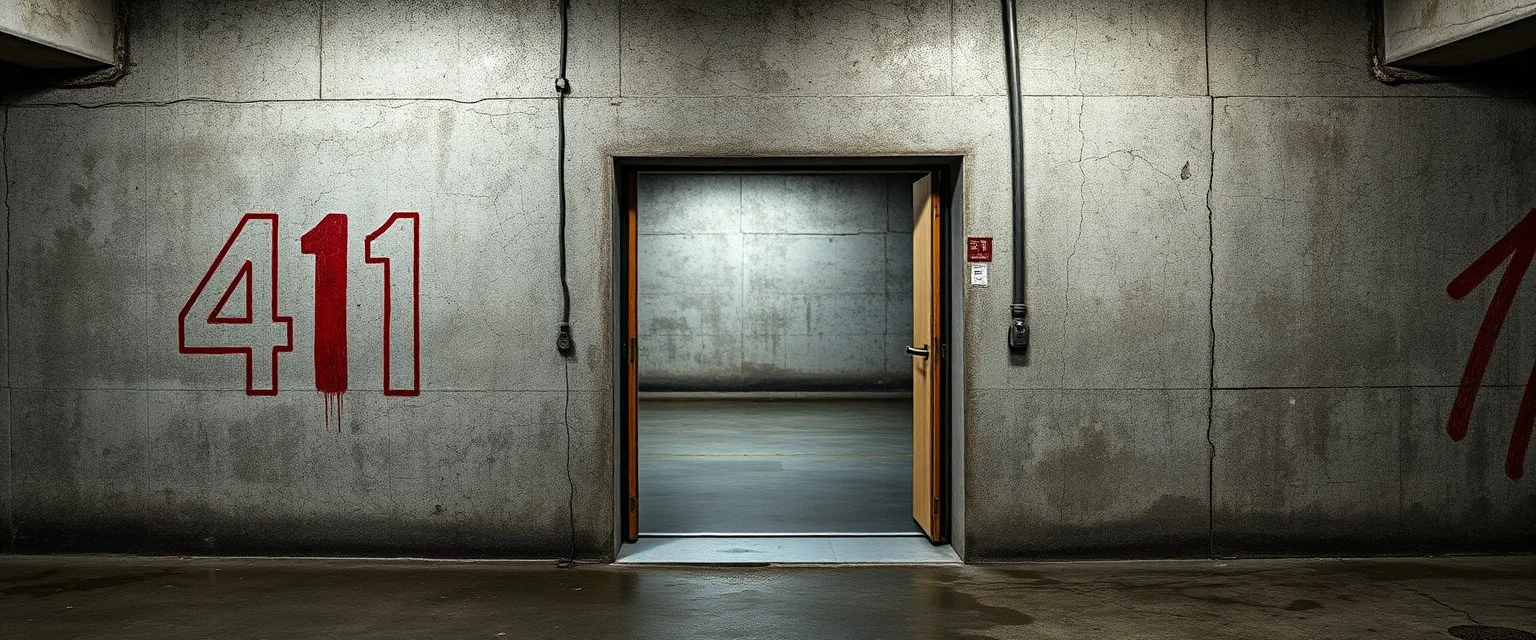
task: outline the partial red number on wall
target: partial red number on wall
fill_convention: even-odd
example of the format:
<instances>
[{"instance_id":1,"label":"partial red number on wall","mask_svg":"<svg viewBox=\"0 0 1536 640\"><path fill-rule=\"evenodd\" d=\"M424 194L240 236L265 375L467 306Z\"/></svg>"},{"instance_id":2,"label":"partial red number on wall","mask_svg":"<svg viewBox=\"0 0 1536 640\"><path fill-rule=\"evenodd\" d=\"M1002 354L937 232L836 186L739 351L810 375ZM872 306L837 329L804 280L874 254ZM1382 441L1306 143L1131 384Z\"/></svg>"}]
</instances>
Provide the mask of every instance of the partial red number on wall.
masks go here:
<instances>
[{"instance_id":1,"label":"partial red number on wall","mask_svg":"<svg viewBox=\"0 0 1536 640\"><path fill-rule=\"evenodd\" d=\"M279 315L277 303L278 237L276 213L249 213L242 218L181 310L178 321L179 351L190 354L237 354L245 357L245 387L248 395L276 395L278 391L277 354L293 350L293 318Z\"/></svg>"},{"instance_id":2,"label":"partial red number on wall","mask_svg":"<svg viewBox=\"0 0 1536 640\"><path fill-rule=\"evenodd\" d=\"M385 395L416 396L420 390L420 340L419 327L420 303L419 214L412 212L394 213L382 226L365 237L365 262L383 267L383 293L384 309L383 332L383 389Z\"/></svg>"}]
</instances>

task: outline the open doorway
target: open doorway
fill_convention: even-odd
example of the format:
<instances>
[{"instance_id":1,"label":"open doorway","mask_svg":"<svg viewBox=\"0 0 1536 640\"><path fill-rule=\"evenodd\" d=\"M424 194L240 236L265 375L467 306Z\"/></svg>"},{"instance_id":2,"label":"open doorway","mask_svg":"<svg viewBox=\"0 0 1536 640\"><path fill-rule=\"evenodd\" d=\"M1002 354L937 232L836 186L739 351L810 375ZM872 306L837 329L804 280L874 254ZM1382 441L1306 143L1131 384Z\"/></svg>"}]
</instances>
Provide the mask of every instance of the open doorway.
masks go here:
<instances>
[{"instance_id":1,"label":"open doorway","mask_svg":"<svg viewBox=\"0 0 1536 640\"><path fill-rule=\"evenodd\" d=\"M642 555L657 561L792 562L955 561L946 541L945 335L943 185L949 174L947 166L772 166L621 164L623 315L622 353L623 491L620 505L628 560Z\"/></svg>"}]
</instances>

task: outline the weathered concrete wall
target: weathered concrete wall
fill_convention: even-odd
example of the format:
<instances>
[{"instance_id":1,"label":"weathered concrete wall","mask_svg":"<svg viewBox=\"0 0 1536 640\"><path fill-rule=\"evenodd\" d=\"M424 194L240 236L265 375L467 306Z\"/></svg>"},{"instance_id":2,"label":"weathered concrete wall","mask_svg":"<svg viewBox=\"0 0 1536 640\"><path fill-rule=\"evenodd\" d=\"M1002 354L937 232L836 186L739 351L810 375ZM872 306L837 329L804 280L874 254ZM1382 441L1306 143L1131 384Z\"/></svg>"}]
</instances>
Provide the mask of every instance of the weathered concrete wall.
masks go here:
<instances>
[{"instance_id":1,"label":"weathered concrete wall","mask_svg":"<svg viewBox=\"0 0 1536 640\"><path fill-rule=\"evenodd\" d=\"M4 410L0 418L0 477L0 481L5 483L0 489L0 515L4 528L0 533L0 552L9 552L12 547L12 499L13 477L11 471L11 427L9 406L10 394L9 369L9 323L10 301L7 296L0 298L0 322L5 328L0 333L5 338L0 341L0 396L0 409ZM8 131L9 119L9 110L2 110L0 114L0 213L5 216L6 224L0 224L0 255L9 265L9 166L3 132ZM0 292L8 292L8 269L0 269Z\"/></svg>"},{"instance_id":2,"label":"weathered concrete wall","mask_svg":"<svg viewBox=\"0 0 1536 640\"><path fill-rule=\"evenodd\" d=\"M0 61L39 67L85 67L109 65L115 62L116 4L113 0L12 0L0 4Z\"/></svg>"},{"instance_id":3,"label":"weathered concrete wall","mask_svg":"<svg viewBox=\"0 0 1536 640\"><path fill-rule=\"evenodd\" d=\"M1383 21L1384 57L1387 62L1426 65L1455 65L1477 63L1529 48L1536 44L1536 2L1529 0L1465 0L1458 2L1440 2L1436 0L1383 0Z\"/></svg>"},{"instance_id":4,"label":"weathered concrete wall","mask_svg":"<svg viewBox=\"0 0 1536 640\"><path fill-rule=\"evenodd\" d=\"M577 353L568 370L551 347L560 304L555 259L552 6L547 3L341 3L138 2L135 72L113 88L19 96L6 110L11 457L15 548L24 551L115 549L549 555L612 551L611 156L964 154L964 221L970 235L1008 237L1008 137L996 3L988 0L741 4L647 0L575 2L570 143L571 273ZM1446 417L1494 283L1453 302L1444 286L1536 204L1536 107L1529 98L1488 97L1477 86L1376 84L1365 68L1370 33L1367 6L1326 1L1024 2L1031 301L1035 343L1030 367L1011 366L1002 341L1010 285L1006 268L964 295L965 553L972 560L1060 556L1405 552L1527 548L1536 538L1536 484L1506 477L1503 460L1533 349L1531 296L1516 298L1465 441L1446 437ZM276 397L246 396L240 357L178 354L175 317L243 211L281 213L280 305L294 320L294 351L280 356L283 391ZM397 209L422 211L422 396L385 398L380 392L380 268L362 261L362 237ZM314 257L300 254L299 236L332 210L351 214L351 378L341 434L325 421L314 373Z\"/></svg>"},{"instance_id":5,"label":"weathered concrete wall","mask_svg":"<svg viewBox=\"0 0 1536 640\"><path fill-rule=\"evenodd\" d=\"M912 332L911 176L875 174L800 175L642 174L639 184L639 299L640 383L643 390L683 391L750 390L911 390L911 366L903 350Z\"/></svg>"},{"instance_id":6,"label":"weathered concrete wall","mask_svg":"<svg viewBox=\"0 0 1536 640\"><path fill-rule=\"evenodd\" d=\"M1461 303L1448 298L1444 287L1536 204L1536 164L1524 154L1536 140L1530 103L1477 100L1379 100L1254 98L1229 100L1218 113L1217 175L1211 203L1216 213L1216 401L1214 521L1218 549L1239 552L1271 547L1303 551L1344 546L1413 552L1531 539L1518 531L1536 519L1536 494L1530 482L1503 478L1503 459L1521 390L1536 356L1536 301L1518 298L1500 338L1467 442L1448 447L1443 426L1494 286L1492 279ZM1381 135L1397 127L1413 136ZM1269 449L1289 452L1279 459Z\"/></svg>"}]
</instances>

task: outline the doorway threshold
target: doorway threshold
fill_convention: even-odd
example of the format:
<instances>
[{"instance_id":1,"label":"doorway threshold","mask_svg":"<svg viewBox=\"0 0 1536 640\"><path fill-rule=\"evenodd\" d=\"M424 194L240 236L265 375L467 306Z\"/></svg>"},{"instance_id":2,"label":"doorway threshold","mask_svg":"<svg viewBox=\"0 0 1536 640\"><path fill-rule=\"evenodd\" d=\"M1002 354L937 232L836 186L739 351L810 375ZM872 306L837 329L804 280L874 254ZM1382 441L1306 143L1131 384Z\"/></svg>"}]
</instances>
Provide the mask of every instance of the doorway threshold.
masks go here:
<instances>
[{"instance_id":1,"label":"doorway threshold","mask_svg":"<svg viewBox=\"0 0 1536 640\"><path fill-rule=\"evenodd\" d=\"M949 544L936 545L919 536L875 536L777 535L770 537L738 536L695 536L642 536L634 543L625 544L620 550L616 564L716 564L720 565L855 564L945 565L963 563Z\"/></svg>"}]
</instances>

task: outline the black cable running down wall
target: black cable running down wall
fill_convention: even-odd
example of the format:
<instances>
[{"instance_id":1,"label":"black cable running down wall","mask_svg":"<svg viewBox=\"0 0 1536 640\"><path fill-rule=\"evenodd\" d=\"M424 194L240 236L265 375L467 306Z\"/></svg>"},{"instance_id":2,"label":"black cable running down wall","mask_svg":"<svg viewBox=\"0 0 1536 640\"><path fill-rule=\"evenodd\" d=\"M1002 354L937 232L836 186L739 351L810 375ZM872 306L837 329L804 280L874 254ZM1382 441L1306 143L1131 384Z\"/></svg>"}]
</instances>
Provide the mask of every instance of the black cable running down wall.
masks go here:
<instances>
[{"instance_id":1,"label":"black cable running down wall","mask_svg":"<svg viewBox=\"0 0 1536 640\"><path fill-rule=\"evenodd\" d=\"M555 84L557 95L557 122L558 136L556 160L557 164L557 204L559 223L559 267L563 306L556 344L557 349L564 360L564 378L565 386L563 423L565 431L565 468L568 485L569 555L558 560L557 565L562 568L574 567L577 549L575 507L575 484L572 472L572 432L570 422L570 359L574 353L574 343L570 328L571 300L567 272L568 258L566 236L567 228L566 127L565 116L566 98L570 91L567 69L569 32L568 25L569 0L558 0L561 29L559 71Z\"/></svg>"},{"instance_id":2,"label":"black cable running down wall","mask_svg":"<svg viewBox=\"0 0 1536 640\"><path fill-rule=\"evenodd\" d=\"M567 270L568 259L566 241L567 217L566 193L567 189L566 170L566 98L570 91L570 85L567 77L568 45L568 22L569 0L559 0L561 29L560 44L559 73L555 83L557 95L557 127L558 131L557 154L557 179L558 183L557 204L559 223L559 268L562 293L562 314L556 343L557 349L563 356L569 357L575 349L570 327L571 304Z\"/></svg>"},{"instance_id":3,"label":"black cable running down wall","mask_svg":"<svg viewBox=\"0 0 1536 640\"><path fill-rule=\"evenodd\" d=\"M1030 342L1028 322L1027 287L1025 173L1023 137L1024 130L1019 58L1016 28L1016 0L1001 0L1010 115L1012 211L1012 302L1010 306L1011 319L1007 342L1010 350L1019 355L1027 355Z\"/></svg>"}]
</instances>

